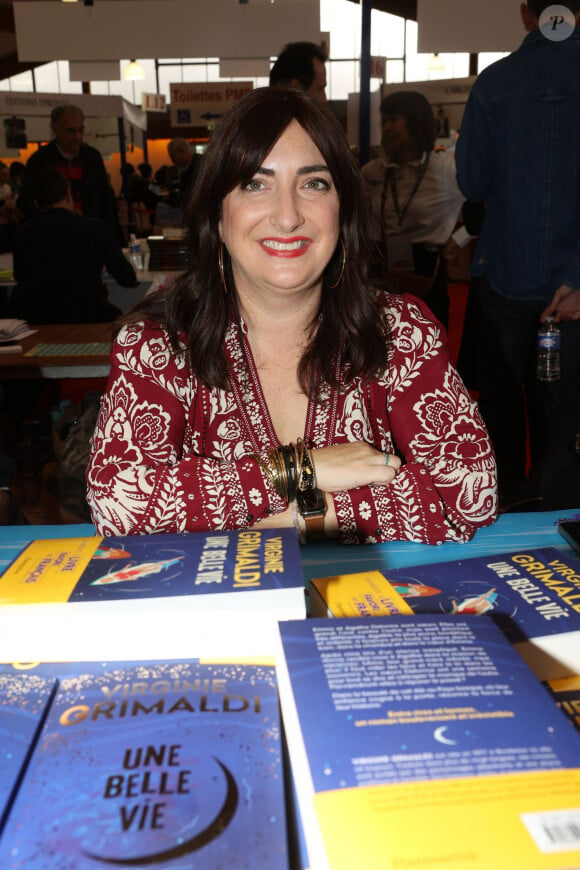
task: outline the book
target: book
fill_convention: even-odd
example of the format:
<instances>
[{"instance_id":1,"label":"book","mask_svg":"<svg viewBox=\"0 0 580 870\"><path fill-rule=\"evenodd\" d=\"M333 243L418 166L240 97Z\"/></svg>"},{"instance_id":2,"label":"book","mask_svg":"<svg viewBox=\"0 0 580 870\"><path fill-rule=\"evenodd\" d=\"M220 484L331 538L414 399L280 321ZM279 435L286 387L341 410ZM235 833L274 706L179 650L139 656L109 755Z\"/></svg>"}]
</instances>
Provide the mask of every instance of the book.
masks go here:
<instances>
[{"instance_id":1,"label":"book","mask_svg":"<svg viewBox=\"0 0 580 870\"><path fill-rule=\"evenodd\" d=\"M280 623L281 649L276 661L282 716L312 870L400 870L406 868L461 870L572 868L580 867L580 736L490 617L420 614L412 616L394 615L386 617L318 618Z\"/></svg>"},{"instance_id":2,"label":"book","mask_svg":"<svg viewBox=\"0 0 580 870\"><path fill-rule=\"evenodd\" d=\"M560 519L557 526L558 531L571 547L580 555L580 519Z\"/></svg>"},{"instance_id":3,"label":"book","mask_svg":"<svg viewBox=\"0 0 580 870\"><path fill-rule=\"evenodd\" d=\"M1 830L43 720L57 682L37 675L0 673L0 830Z\"/></svg>"},{"instance_id":4,"label":"book","mask_svg":"<svg viewBox=\"0 0 580 870\"><path fill-rule=\"evenodd\" d=\"M58 870L111 866L153 866L160 869L233 867L266 870L288 867L279 713L275 670L269 665L182 662L175 664L157 663L62 679L0 839L0 866L5 869Z\"/></svg>"},{"instance_id":5,"label":"book","mask_svg":"<svg viewBox=\"0 0 580 870\"><path fill-rule=\"evenodd\" d=\"M34 541L15 559L0 578L0 661L122 660L238 656L246 658L272 653L276 645L278 619L306 617L305 592L297 534L293 528L260 530L135 536L72 538Z\"/></svg>"},{"instance_id":6,"label":"book","mask_svg":"<svg viewBox=\"0 0 580 870\"><path fill-rule=\"evenodd\" d=\"M560 679L580 673L580 562L555 548L547 547L439 563L311 580L309 586L310 608L313 615L332 615L343 616L387 614L391 612L438 613L492 615L540 680Z\"/></svg>"},{"instance_id":7,"label":"book","mask_svg":"<svg viewBox=\"0 0 580 870\"><path fill-rule=\"evenodd\" d=\"M0 344L11 342L17 342L35 333L37 331L30 328L26 321L13 318L0 319Z\"/></svg>"},{"instance_id":8,"label":"book","mask_svg":"<svg viewBox=\"0 0 580 870\"><path fill-rule=\"evenodd\" d=\"M554 700L575 726L580 732L580 675L555 680L547 681L545 685Z\"/></svg>"}]
</instances>

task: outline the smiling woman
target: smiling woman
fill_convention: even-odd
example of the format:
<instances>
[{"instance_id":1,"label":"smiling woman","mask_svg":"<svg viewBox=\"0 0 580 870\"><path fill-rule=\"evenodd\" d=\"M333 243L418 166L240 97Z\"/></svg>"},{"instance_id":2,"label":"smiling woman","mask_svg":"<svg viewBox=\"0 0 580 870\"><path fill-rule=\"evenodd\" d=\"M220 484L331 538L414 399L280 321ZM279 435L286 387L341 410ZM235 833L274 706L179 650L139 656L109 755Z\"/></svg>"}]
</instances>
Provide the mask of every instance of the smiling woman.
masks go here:
<instances>
[{"instance_id":1,"label":"smiling woman","mask_svg":"<svg viewBox=\"0 0 580 870\"><path fill-rule=\"evenodd\" d=\"M235 188L224 199L219 227L221 238L230 256L235 287L242 308L255 304L262 308L262 294L281 296L287 301L291 295L306 291L308 302L318 307L323 272L337 245L339 230L339 200L330 172L319 150L303 128L294 120L286 128L249 183Z\"/></svg>"},{"instance_id":2,"label":"smiling woman","mask_svg":"<svg viewBox=\"0 0 580 870\"><path fill-rule=\"evenodd\" d=\"M477 527L494 521L496 513L495 466L489 440L476 408L449 361L442 330L419 300L377 292L368 279L370 208L366 188L333 114L300 91L264 88L245 96L224 116L203 159L189 206L190 270L170 290L147 299L124 317L113 348L111 373L94 436L88 476L88 499L99 533L138 533L296 525L304 537L331 535L349 543L407 539L436 543L446 540L469 540Z\"/></svg>"}]
</instances>

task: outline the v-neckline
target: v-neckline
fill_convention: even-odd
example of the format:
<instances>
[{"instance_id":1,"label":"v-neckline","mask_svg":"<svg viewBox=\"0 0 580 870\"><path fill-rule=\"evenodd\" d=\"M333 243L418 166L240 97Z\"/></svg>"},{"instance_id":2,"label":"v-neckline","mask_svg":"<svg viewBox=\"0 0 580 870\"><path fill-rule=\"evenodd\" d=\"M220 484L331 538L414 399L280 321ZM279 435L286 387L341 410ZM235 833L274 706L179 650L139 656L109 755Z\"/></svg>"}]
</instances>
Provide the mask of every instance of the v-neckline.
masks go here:
<instances>
[{"instance_id":1,"label":"v-neckline","mask_svg":"<svg viewBox=\"0 0 580 870\"><path fill-rule=\"evenodd\" d=\"M232 323L227 333L225 345L230 359L230 382L252 449L257 452L266 448L279 446L281 442L276 433L264 394L253 354L243 324ZM335 418L336 413L328 415L328 408L323 409L320 402L309 396L303 438L307 444L314 444L314 432L321 427L326 431L326 443L331 443L331 433L323 418ZM336 405L337 395L332 390L333 404Z\"/></svg>"}]
</instances>

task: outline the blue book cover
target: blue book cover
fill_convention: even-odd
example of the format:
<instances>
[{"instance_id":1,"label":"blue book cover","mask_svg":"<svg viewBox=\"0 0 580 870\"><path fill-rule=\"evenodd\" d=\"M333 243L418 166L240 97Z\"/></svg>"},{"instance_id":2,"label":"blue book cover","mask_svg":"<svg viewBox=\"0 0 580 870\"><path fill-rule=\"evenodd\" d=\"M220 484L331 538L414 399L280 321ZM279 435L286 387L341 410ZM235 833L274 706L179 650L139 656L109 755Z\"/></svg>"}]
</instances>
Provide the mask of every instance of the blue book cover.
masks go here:
<instances>
[{"instance_id":1,"label":"blue book cover","mask_svg":"<svg viewBox=\"0 0 580 870\"><path fill-rule=\"evenodd\" d=\"M490 614L541 680L561 678L580 673L580 561L566 555L556 548L536 548L489 556L395 570L384 572L387 579L415 613Z\"/></svg>"},{"instance_id":2,"label":"blue book cover","mask_svg":"<svg viewBox=\"0 0 580 870\"><path fill-rule=\"evenodd\" d=\"M280 624L281 652L277 662L283 719L312 868L384 867L485 868L504 865L513 868L576 867L580 865L580 736L490 617L423 615L367 618L319 618ZM546 830L553 826L553 852L545 852ZM556 844L558 823L562 832Z\"/></svg>"},{"instance_id":3,"label":"blue book cover","mask_svg":"<svg viewBox=\"0 0 580 870\"><path fill-rule=\"evenodd\" d=\"M580 674L580 562L557 549L546 547L416 566L311 580L311 606L315 615L322 615L326 608L329 615L339 616L387 614L397 608L390 600L390 592L402 602L401 612L407 607L413 613L430 613L464 615L491 615L541 681Z\"/></svg>"},{"instance_id":4,"label":"blue book cover","mask_svg":"<svg viewBox=\"0 0 580 870\"><path fill-rule=\"evenodd\" d=\"M270 655L277 633L276 620L306 616L305 592L298 539L294 528L242 531L36 540L23 550L0 579L0 640L0 661L177 658Z\"/></svg>"},{"instance_id":5,"label":"blue book cover","mask_svg":"<svg viewBox=\"0 0 580 870\"><path fill-rule=\"evenodd\" d=\"M184 662L173 664L156 664L63 678L0 841L0 865L7 870L77 870L81 867L123 866L169 868L262 868L268 870L287 867L284 789L275 670L269 666Z\"/></svg>"},{"instance_id":6,"label":"blue book cover","mask_svg":"<svg viewBox=\"0 0 580 870\"><path fill-rule=\"evenodd\" d=\"M1 829L12 799L24 770L57 683L55 679L49 679L37 674L7 673L0 673L0 829Z\"/></svg>"},{"instance_id":7,"label":"blue book cover","mask_svg":"<svg viewBox=\"0 0 580 870\"><path fill-rule=\"evenodd\" d=\"M0 577L0 600L4 603L89 602L214 594L218 593L284 589L304 586L297 532L293 529L212 532L36 540L29 544Z\"/></svg>"}]
</instances>

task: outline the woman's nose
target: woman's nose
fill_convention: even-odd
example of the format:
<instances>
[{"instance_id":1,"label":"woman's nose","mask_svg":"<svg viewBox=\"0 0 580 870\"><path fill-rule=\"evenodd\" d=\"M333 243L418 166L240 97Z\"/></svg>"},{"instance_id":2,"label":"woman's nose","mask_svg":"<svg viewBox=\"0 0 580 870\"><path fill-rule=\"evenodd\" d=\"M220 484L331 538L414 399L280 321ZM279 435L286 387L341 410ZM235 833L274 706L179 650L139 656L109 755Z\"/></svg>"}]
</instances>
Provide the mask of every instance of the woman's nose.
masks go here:
<instances>
[{"instance_id":1,"label":"woman's nose","mask_svg":"<svg viewBox=\"0 0 580 870\"><path fill-rule=\"evenodd\" d=\"M290 232L303 223L303 217L300 205L300 200L295 190L283 190L281 189L277 191L273 205L271 217L272 224L282 231L286 232Z\"/></svg>"}]
</instances>

